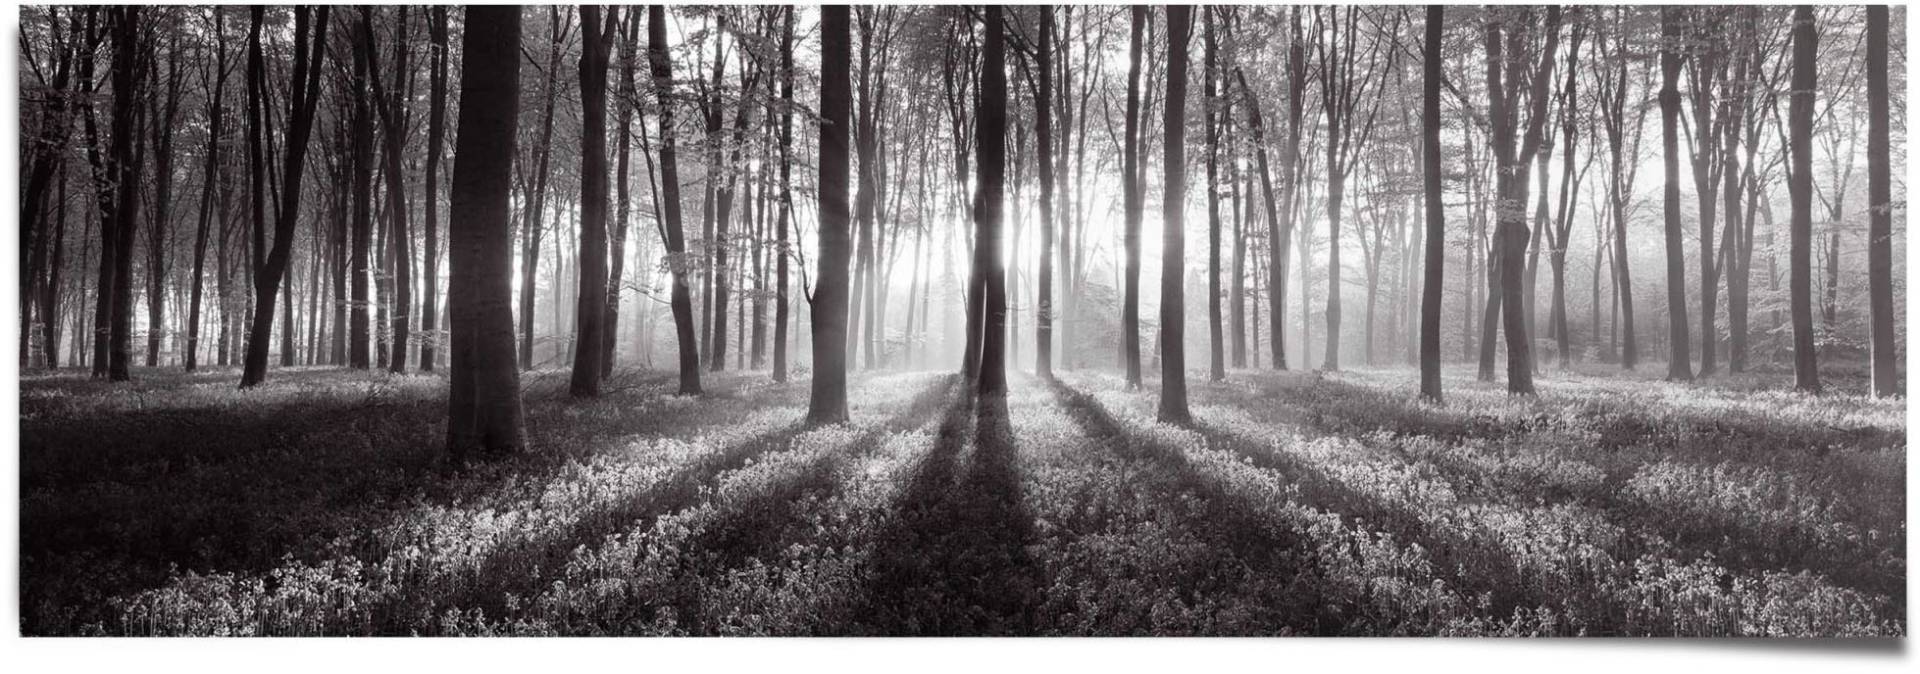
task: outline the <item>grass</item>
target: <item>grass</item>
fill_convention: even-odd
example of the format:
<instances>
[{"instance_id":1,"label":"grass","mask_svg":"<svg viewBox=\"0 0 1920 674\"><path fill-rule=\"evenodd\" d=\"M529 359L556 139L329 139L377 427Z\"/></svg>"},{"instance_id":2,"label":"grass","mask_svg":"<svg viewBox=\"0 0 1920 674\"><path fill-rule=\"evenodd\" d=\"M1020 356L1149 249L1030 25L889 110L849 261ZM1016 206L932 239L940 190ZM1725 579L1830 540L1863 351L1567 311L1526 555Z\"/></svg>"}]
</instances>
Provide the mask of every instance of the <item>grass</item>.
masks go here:
<instances>
[{"instance_id":1,"label":"grass","mask_svg":"<svg viewBox=\"0 0 1920 674\"><path fill-rule=\"evenodd\" d=\"M1132 392L1110 373L1065 373L1056 382L1016 376L1009 395L977 400L950 374L892 373L855 376L850 424L804 426L807 382L773 385L760 373L719 374L701 399L675 396L670 372L619 372L602 399L577 403L564 394L564 372L535 372L524 383L532 454L458 471L442 461L443 380L296 367L251 392L233 390L234 372L143 372L132 386L66 375L31 375L22 382L22 609L27 634L228 635L466 634L853 635L1473 635L1878 636L1905 634L1904 404L1843 393L1803 397L1763 374L1684 385L1606 372L1551 373L1537 398L1510 398L1494 385L1450 378L1445 406L1416 400L1417 373L1389 370L1315 374L1233 371L1226 382L1192 381L1193 426L1154 422L1155 388Z\"/></svg>"}]
</instances>

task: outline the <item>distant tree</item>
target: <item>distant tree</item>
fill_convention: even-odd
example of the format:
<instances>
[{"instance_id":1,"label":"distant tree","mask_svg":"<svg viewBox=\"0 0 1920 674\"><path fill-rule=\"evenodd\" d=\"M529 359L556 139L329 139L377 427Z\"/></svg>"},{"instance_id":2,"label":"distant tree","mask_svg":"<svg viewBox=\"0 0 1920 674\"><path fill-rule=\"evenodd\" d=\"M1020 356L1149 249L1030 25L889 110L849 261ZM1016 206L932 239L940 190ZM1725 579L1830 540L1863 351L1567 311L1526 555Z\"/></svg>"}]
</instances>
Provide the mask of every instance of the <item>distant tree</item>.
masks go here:
<instances>
[{"instance_id":1,"label":"distant tree","mask_svg":"<svg viewBox=\"0 0 1920 674\"><path fill-rule=\"evenodd\" d=\"M1187 52L1192 25L1191 6L1170 5L1166 8L1168 47L1164 137L1166 145L1164 164L1165 180L1163 199L1163 242L1161 294L1162 389L1158 413L1159 420L1168 423L1190 424L1185 377L1184 342L1184 247L1186 174L1184 141L1187 88Z\"/></svg>"},{"instance_id":2,"label":"distant tree","mask_svg":"<svg viewBox=\"0 0 1920 674\"><path fill-rule=\"evenodd\" d=\"M848 420L846 384L847 354L847 329L851 241L848 185L850 173L850 122L851 28L850 9L844 5L822 7L821 126L819 173L819 267L812 296L813 380L808 419L817 424L839 423Z\"/></svg>"},{"instance_id":3,"label":"distant tree","mask_svg":"<svg viewBox=\"0 0 1920 674\"><path fill-rule=\"evenodd\" d=\"M1529 395L1533 394L1531 345L1522 293L1527 245L1530 235L1526 221L1528 185L1524 172L1541 146L1550 84L1561 20L1561 8L1549 6L1543 26L1545 39L1538 52L1529 51L1524 25L1534 21L1533 8L1499 8L1488 18L1484 27L1490 119L1490 137L1496 161L1496 229L1494 239L1495 259L1490 270L1498 277L1497 289L1489 295L1487 321L1500 320L1508 352L1508 392ZM1529 118L1517 152L1515 146L1522 81L1530 82L1528 97ZM1492 378L1492 334L1486 331L1481 353L1481 377ZM1540 57L1536 66L1528 56L1535 52ZM1530 78L1523 72L1532 69Z\"/></svg>"},{"instance_id":4,"label":"distant tree","mask_svg":"<svg viewBox=\"0 0 1920 674\"><path fill-rule=\"evenodd\" d=\"M277 294L290 262L301 193L300 188L307 143L313 123L325 50L329 8L295 7L293 60L286 112L283 117L287 122L284 145L284 167L281 173L281 203L277 211L273 241L260 272L254 279L255 301L240 387L247 388L265 381Z\"/></svg>"},{"instance_id":5,"label":"distant tree","mask_svg":"<svg viewBox=\"0 0 1920 674\"><path fill-rule=\"evenodd\" d=\"M1622 369L1632 370L1637 366L1638 354L1628 242L1630 198L1639 164L1639 144L1646 106L1628 106L1630 82L1629 64L1633 61L1628 46L1630 33L1625 20L1632 8L1612 8L1614 21L1595 21L1597 58L1590 60L1595 74L1600 121L1607 145L1609 161L1607 176L1607 210L1612 216L1611 230L1613 235L1611 256L1619 311Z\"/></svg>"},{"instance_id":6,"label":"distant tree","mask_svg":"<svg viewBox=\"0 0 1920 674\"><path fill-rule=\"evenodd\" d=\"M605 297L601 364L603 376L610 376L616 360L619 331L619 312L632 207L630 180L632 141L632 125L637 112L638 91L635 77L638 59L638 34L640 12L631 9L621 20L619 80L618 84L617 165L615 178L616 212L609 238L609 266Z\"/></svg>"},{"instance_id":7,"label":"distant tree","mask_svg":"<svg viewBox=\"0 0 1920 674\"><path fill-rule=\"evenodd\" d=\"M1330 7L1315 11L1315 32L1323 34L1316 51L1320 72L1321 100L1325 112L1327 165L1327 203L1329 222L1328 296L1326 305L1327 339L1323 369L1339 371L1342 277L1340 233L1346 180L1356 158L1370 138L1380 100L1380 84L1385 76L1380 65L1381 39L1368 40L1363 64L1358 27L1363 8L1348 7L1343 18L1338 8ZM1360 102L1367 97L1373 99L1361 118ZM1392 70L1395 52L1389 52L1385 69ZM1323 29L1322 10L1327 17Z\"/></svg>"},{"instance_id":8,"label":"distant tree","mask_svg":"<svg viewBox=\"0 0 1920 674\"><path fill-rule=\"evenodd\" d=\"M648 52L650 71L659 107L659 119L661 183L661 201L664 218L663 233L671 275L670 305L675 325L678 350L679 394L698 395L703 392L700 375L697 336L694 330L693 308L687 278L692 268L687 257L681 216L680 195L673 114L673 80L665 20L665 7L656 4L648 8Z\"/></svg>"},{"instance_id":9,"label":"distant tree","mask_svg":"<svg viewBox=\"0 0 1920 674\"><path fill-rule=\"evenodd\" d=\"M514 339L512 303L512 232L509 215L512 174L519 116L521 7L515 6L475 6L466 10L462 49L461 97L450 191L449 244L450 383L447 449L457 462L479 454L502 454L522 451L526 445Z\"/></svg>"},{"instance_id":10,"label":"distant tree","mask_svg":"<svg viewBox=\"0 0 1920 674\"><path fill-rule=\"evenodd\" d=\"M532 171L521 191L522 219L521 281L519 303L520 331L520 367L530 369L534 366L533 353L537 276L541 250L552 154L552 139L557 99L558 73L562 64L562 56L571 31L571 17L558 5L549 6L549 50L543 72L549 75L541 78L544 100L538 138L533 148ZM561 328L556 321L554 328L557 332ZM556 274L556 297L558 283Z\"/></svg>"}]
</instances>

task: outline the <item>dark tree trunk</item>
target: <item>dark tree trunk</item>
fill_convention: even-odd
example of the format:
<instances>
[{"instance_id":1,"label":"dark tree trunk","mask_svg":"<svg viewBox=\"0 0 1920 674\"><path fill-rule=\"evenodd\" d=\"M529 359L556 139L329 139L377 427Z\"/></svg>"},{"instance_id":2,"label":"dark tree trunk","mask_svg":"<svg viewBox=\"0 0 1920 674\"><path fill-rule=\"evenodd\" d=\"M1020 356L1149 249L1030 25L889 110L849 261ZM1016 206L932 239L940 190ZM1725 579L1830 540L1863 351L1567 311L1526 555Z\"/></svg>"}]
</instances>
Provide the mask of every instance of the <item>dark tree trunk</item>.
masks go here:
<instances>
[{"instance_id":1,"label":"dark tree trunk","mask_svg":"<svg viewBox=\"0 0 1920 674\"><path fill-rule=\"evenodd\" d=\"M1124 217L1123 244L1125 248L1124 291L1121 323L1123 359L1128 387L1138 388L1142 383L1139 313L1140 235L1144 196L1137 178L1139 170L1140 118L1142 74L1141 59L1144 50L1148 7L1134 4L1131 9L1129 60L1122 177L1124 196Z\"/></svg>"},{"instance_id":2,"label":"dark tree trunk","mask_svg":"<svg viewBox=\"0 0 1920 674\"><path fill-rule=\"evenodd\" d=\"M102 231L111 241L111 256L103 246L102 264L110 267L110 273L103 274L99 292L111 298L107 303L109 310L100 326L105 328L107 347L104 360L108 378L113 381L130 381L130 347L132 300L132 264L140 178L143 159L137 138L140 108L133 101L147 63L138 54L140 47L140 8L134 7L109 9L113 24L113 66L111 71L114 104L110 169L113 173L112 227Z\"/></svg>"},{"instance_id":3,"label":"dark tree trunk","mask_svg":"<svg viewBox=\"0 0 1920 674\"><path fill-rule=\"evenodd\" d=\"M1811 302L1811 231L1812 201L1811 134L1814 112L1814 97L1817 84L1817 35L1812 6L1801 5L1794 8L1792 41L1793 47L1789 123L1791 161L1789 175L1789 183L1792 208L1790 232L1790 296L1796 388L1817 394L1821 387L1817 368Z\"/></svg>"},{"instance_id":4,"label":"dark tree trunk","mask_svg":"<svg viewBox=\"0 0 1920 674\"><path fill-rule=\"evenodd\" d=\"M553 76L544 78L544 105L539 137L534 150L536 156L531 196L523 193L521 280L518 315L520 320L519 366L529 370L534 366L533 353L538 265L541 249L551 155L553 129L558 87ZM549 6L550 50L544 72L551 75L559 71L567 31L560 6ZM554 293L558 295L560 275L555 274ZM557 333L561 326L557 322L552 328ZM556 338L556 353L559 348Z\"/></svg>"},{"instance_id":5,"label":"dark tree trunk","mask_svg":"<svg viewBox=\"0 0 1920 674\"><path fill-rule=\"evenodd\" d=\"M526 445L514 339L511 284L513 244L509 208L517 129L520 73L520 6L475 6L466 11L462 49L463 65L449 208L449 407L447 448L456 462L477 455L496 455L521 451Z\"/></svg>"},{"instance_id":6,"label":"dark tree trunk","mask_svg":"<svg viewBox=\"0 0 1920 674\"><path fill-rule=\"evenodd\" d=\"M605 302L605 314L601 344L601 364L603 376L610 376L616 361L618 337L619 315L631 212L630 176L632 129L638 92L635 80L639 15L637 10L629 10L620 33L620 53L617 163L615 180L616 210L613 229L610 233L608 281Z\"/></svg>"},{"instance_id":7,"label":"dark tree trunk","mask_svg":"<svg viewBox=\"0 0 1920 674\"><path fill-rule=\"evenodd\" d=\"M1426 220L1424 276L1420 330L1421 393L1424 398L1437 402L1442 399L1440 326L1445 254L1445 219L1442 195L1443 170L1440 143L1441 130L1440 111L1444 6L1432 5L1427 9L1423 63L1422 151L1423 163L1423 186Z\"/></svg>"},{"instance_id":8,"label":"dark tree trunk","mask_svg":"<svg viewBox=\"0 0 1920 674\"><path fill-rule=\"evenodd\" d=\"M1209 376L1212 381L1222 381L1225 377L1225 341L1222 300L1222 225L1220 213L1219 176L1220 144L1220 119L1225 116L1215 109L1224 100L1219 91L1218 33L1219 25L1214 21L1214 8L1202 8L1202 21L1205 29L1203 63L1204 100L1206 104L1203 108L1205 133L1208 225L1208 282ZM1169 191L1168 201L1177 204Z\"/></svg>"},{"instance_id":9,"label":"dark tree trunk","mask_svg":"<svg viewBox=\"0 0 1920 674\"><path fill-rule=\"evenodd\" d=\"M842 423L848 419L846 383L849 266L851 255L848 205L851 44L850 8L843 6L822 7L821 115L822 119L819 171L819 266L812 298L813 378L808 418L814 424Z\"/></svg>"},{"instance_id":10,"label":"dark tree trunk","mask_svg":"<svg viewBox=\"0 0 1920 674\"><path fill-rule=\"evenodd\" d=\"M599 6L580 5L583 47L579 70L583 111L582 120L580 239L578 258L578 284L575 341L569 391L575 397L597 397L605 369L602 360L605 354L603 340L610 342L603 331L608 290L607 248L608 172L606 150L606 90L609 53L619 26L617 10L607 17L603 34Z\"/></svg>"},{"instance_id":11,"label":"dark tree trunk","mask_svg":"<svg viewBox=\"0 0 1920 674\"><path fill-rule=\"evenodd\" d=\"M1897 370L1898 343L1894 328L1893 269L1891 240L1892 212L1888 74L1888 8L1884 5L1867 6L1867 66L1869 109L1868 153L1870 217L1868 239L1871 328L1871 366L1873 395L1880 398L1899 395L1901 388Z\"/></svg>"},{"instance_id":12,"label":"dark tree trunk","mask_svg":"<svg viewBox=\"0 0 1920 674\"><path fill-rule=\"evenodd\" d=\"M443 324L438 309L439 247L438 233L439 223L438 207L440 196L439 170L445 138L445 116L449 70L449 14L447 6L435 6L429 9L430 63L429 87L430 104L424 180L424 229L425 235L423 301L421 329L428 335L420 344L420 369L426 373L436 369Z\"/></svg>"},{"instance_id":13,"label":"dark tree trunk","mask_svg":"<svg viewBox=\"0 0 1920 674\"><path fill-rule=\"evenodd\" d=\"M983 278L984 302L980 355L977 371L977 393L983 396L1004 394L1007 390L1005 369L1007 324L1006 281L1000 246L1006 162L1007 93L1002 10L1001 6L986 6L984 14L983 58L977 112L975 230L974 275Z\"/></svg>"},{"instance_id":14,"label":"dark tree trunk","mask_svg":"<svg viewBox=\"0 0 1920 674\"><path fill-rule=\"evenodd\" d=\"M352 182L351 247L349 259L350 290L349 365L355 369L371 369L373 360L368 269L370 261L373 221L372 203L373 147L373 113L367 96L352 96ZM367 89L371 57L370 46L358 38L352 41L353 72L352 90L363 92Z\"/></svg>"},{"instance_id":15,"label":"dark tree trunk","mask_svg":"<svg viewBox=\"0 0 1920 674\"><path fill-rule=\"evenodd\" d=\"M1679 168L1678 124L1681 102L1677 84L1682 66L1681 42L1683 38L1677 8L1662 7L1662 48L1660 54L1662 85L1659 95L1662 117L1662 132L1664 167L1663 197L1667 264L1667 287L1669 318L1669 379L1679 381L1692 380L1686 299L1684 250L1682 240L1682 222Z\"/></svg>"},{"instance_id":16,"label":"dark tree trunk","mask_svg":"<svg viewBox=\"0 0 1920 674\"><path fill-rule=\"evenodd\" d=\"M1248 111L1261 183L1262 204L1267 223L1268 283L1266 290L1269 307L1269 324L1271 356L1270 365L1275 370L1287 370L1284 335L1285 329L1285 296L1287 287L1288 259L1293 232L1291 220L1276 208L1274 184L1267 148L1264 120L1259 104L1249 85L1243 70L1236 68L1235 73L1248 106Z\"/></svg>"},{"instance_id":17,"label":"dark tree trunk","mask_svg":"<svg viewBox=\"0 0 1920 674\"><path fill-rule=\"evenodd\" d=\"M662 178L661 193L665 240L673 284L670 299L678 343L679 393L683 395L698 395L702 393L692 302L687 278L690 268L686 258L686 249L681 219L680 192L674 134L671 61L668 55L664 6L654 5L648 8L648 58L660 108L659 132L661 137L660 161Z\"/></svg>"},{"instance_id":18,"label":"dark tree trunk","mask_svg":"<svg viewBox=\"0 0 1920 674\"><path fill-rule=\"evenodd\" d=\"M1190 6L1168 6L1166 10L1168 48L1164 127L1163 257L1161 287L1160 329L1162 352L1162 389L1157 418L1164 423L1186 424L1191 422L1185 381L1184 248L1186 174L1184 141L1187 88L1188 43L1193 22Z\"/></svg>"},{"instance_id":19,"label":"dark tree trunk","mask_svg":"<svg viewBox=\"0 0 1920 674\"><path fill-rule=\"evenodd\" d=\"M220 168L220 142L224 137L224 86L228 69L224 27L224 11L217 9L210 13L214 16L214 39L216 54L212 77L212 90L207 107L209 122L202 194L194 244L194 257L188 314L186 324L187 334L183 364L186 372L195 372L198 366L198 359L204 272L208 239L212 224L217 191L222 183Z\"/></svg>"},{"instance_id":20,"label":"dark tree trunk","mask_svg":"<svg viewBox=\"0 0 1920 674\"><path fill-rule=\"evenodd\" d=\"M321 7L316 10L300 7L295 10L295 43L288 110L281 202L275 222L273 244L255 281L256 302L247 347L241 388L250 387L264 382L277 293L288 270L298 215L304 158L318 100L329 8Z\"/></svg>"},{"instance_id":21,"label":"dark tree trunk","mask_svg":"<svg viewBox=\"0 0 1920 674\"><path fill-rule=\"evenodd\" d=\"M791 173L791 150L794 72L793 51L795 9L790 6L785 9L781 42L781 73L780 172L780 191L776 230L775 295L776 299L773 352L773 381L785 383L788 375L787 351L788 319L790 300L788 294L790 248L789 239L789 224L792 212Z\"/></svg>"},{"instance_id":22,"label":"dark tree trunk","mask_svg":"<svg viewBox=\"0 0 1920 674\"><path fill-rule=\"evenodd\" d=\"M409 79L406 41L407 7L401 6L396 23L394 71L391 84L384 79L378 63L371 23L371 10L363 10L362 21L369 59L369 69L375 97L379 102L379 114L383 132L384 176L388 216L387 244L392 273L392 288L388 366L392 373L404 373L407 368L410 341L412 300L411 295L412 240L408 220L408 203L403 170L403 157L408 121L406 117L406 83Z\"/></svg>"},{"instance_id":23,"label":"dark tree trunk","mask_svg":"<svg viewBox=\"0 0 1920 674\"><path fill-rule=\"evenodd\" d=\"M1054 8L1049 5L1039 7L1040 17L1035 62L1038 73L1038 90L1034 96L1038 170L1040 183L1039 212L1041 221L1039 263L1036 291L1035 373L1039 377L1052 378L1054 289L1055 205L1055 167L1051 106L1053 99L1053 62ZM918 274L918 257L920 240L917 235L915 246L915 278ZM909 334L913 316L911 305L912 292L909 288Z\"/></svg>"}]
</instances>

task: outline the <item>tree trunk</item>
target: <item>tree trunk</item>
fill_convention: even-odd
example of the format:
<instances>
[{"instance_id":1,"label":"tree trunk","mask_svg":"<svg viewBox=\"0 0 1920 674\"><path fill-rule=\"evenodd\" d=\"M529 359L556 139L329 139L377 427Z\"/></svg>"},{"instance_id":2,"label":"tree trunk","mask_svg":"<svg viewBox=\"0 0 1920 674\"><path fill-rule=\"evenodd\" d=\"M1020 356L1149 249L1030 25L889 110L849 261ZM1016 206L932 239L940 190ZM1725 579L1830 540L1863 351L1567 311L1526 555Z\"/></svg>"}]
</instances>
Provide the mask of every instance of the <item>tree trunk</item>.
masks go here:
<instances>
[{"instance_id":1,"label":"tree trunk","mask_svg":"<svg viewBox=\"0 0 1920 674\"><path fill-rule=\"evenodd\" d=\"M1157 418L1164 423L1191 424L1185 380L1184 249L1186 174L1184 138L1189 37L1193 23L1190 6L1168 6L1166 10L1168 49L1164 125L1165 143L1163 209L1163 245L1160 312L1162 356L1162 389Z\"/></svg>"},{"instance_id":2,"label":"tree trunk","mask_svg":"<svg viewBox=\"0 0 1920 674\"><path fill-rule=\"evenodd\" d=\"M1440 362L1441 339L1440 330L1445 254L1445 219L1442 195L1443 166L1441 157L1440 86L1442 78L1442 51L1444 6L1432 5L1427 9L1423 63L1422 153L1423 161L1423 186L1426 220L1424 276L1420 330L1421 393L1424 398L1437 402L1442 399L1441 367Z\"/></svg>"},{"instance_id":3,"label":"tree trunk","mask_svg":"<svg viewBox=\"0 0 1920 674\"><path fill-rule=\"evenodd\" d=\"M438 356L438 346L442 338L442 320L438 309L439 249L438 229L440 220L438 210L440 195L439 170L445 138L445 122L449 61L449 12L446 6L429 7L430 63L430 104L424 180L424 228L425 235L423 301L421 328L427 334L420 347L420 366L423 373L436 370Z\"/></svg>"},{"instance_id":4,"label":"tree trunk","mask_svg":"<svg viewBox=\"0 0 1920 674\"><path fill-rule=\"evenodd\" d=\"M1222 228L1219 192L1220 119L1224 116L1215 108L1223 102L1218 87L1218 26L1215 21L1213 8L1202 8L1202 21L1205 29L1203 63L1204 129L1207 145L1206 158L1208 226L1208 285L1209 375L1212 382L1225 380L1225 353L1221 279L1222 273ZM1178 205L1172 192L1168 192L1167 200Z\"/></svg>"},{"instance_id":5,"label":"tree trunk","mask_svg":"<svg viewBox=\"0 0 1920 674\"><path fill-rule=\"evenodd\" d=\"M849 8L845 6L824 6L821 11L821 115L824 123L821 129L819 175L819 266L812 299L813 379L808 418L814 424L844 423L848 418L846 383L849 264L851 256L848 207L851 40Z\"/></svg>"},{"instance_id":6,"label":"tree trunk","mask_svg":"<svg viewBox=\"0 0 1920 674\"><path fill-rule=\"evenodd\" d=\"M1814 112L1814 96L1817 85L1817 35L1812 6L1801 5L1794 8L1792 41L1793 55L1789 121L1791 162L1789 180L1792 214L1790 233L1790 295L1796 389L1817 394L1821 387L1817 369L1811 305L1811 231L1812 199L1811 136Z\"/></svg>"},{"instance_id":7,"label":"tree trunk","mask_svg":"<svg viewBox=\"0 0 1920 674\"><path fill-rule=\"evenodd\" d=\"M784 13L781 47L781 70L780 175L780 193L776 227L775 318L773 352L773 381L784 383L788 375L787 350L788 317L790 302L788 295L789 261L789 223L792 211L791 179L790 181L793 95L793 49L795 9L789 5Z\"/></svg>"},{"instance_id":8,"label":"tree trunk","mask_svg":"<svg viewBox=\"0 0 1920 674\"><path fill-rule=\"evenodd\" d=\"M1137 180L1139 170L1140 118L1142 73L1141 62L1144 46L1148 7L1134 4L1131 9L1129 60L1122 175L1124 219L1123 244L1125 249L1123 302L1121 323L1122 343L1122 359L1126 372L1126 382L1130 388L1139 388L1142 384L1139 320L1140 232L1144 205L1143 187Z\"/></svg>"},{"instance_id":9,"label":"tree trunk","mask_svg":"<svg viewBox=\"0 0 1920 674\"><path fill-rule=\"evenodd\" d=\"M526 446L513 328L512 297L512 231L509 213L518 116L520 70L520 6L480 6L467 9L462 48L461 96L449 204L449 406L447 449L457 462L475 455L495 455L522 451Z\"/></svg>"},{"instance_id":10,"label":"tree trunk","mask_svg":"<svg viewBox=\"0 0 1920 674\"><path fill-rule=\"evenodd\" d=\"M1683 40L1677 7L1662 7L1662 42L1660 57L1662 87L1659 94L1662 117L1664 172L1664 207L1669 320L1669 379L1679 381L1692 380L1686 304L1684 254L1681 229L1682 223L1679 178L1678 120L1681 102L1677 85L1682 65L1679 41Z\"/></svg>"},{"instance_id":11,"label":"tree trunk","mask_svg":"<svg viewBox=\"0 0 1920 674\"><path fill-rule=\"evenodd\" d=\"M1899 395L1901 390L1897 369L1897 350L1899 346L1894 328L1893 269L1891 240L1892 212L1888 74L1888 8L1883 5L1867 6L1867 66L1869 109L1869 187L1870 217L1868 239L1871 328L1871 366L1873 395L1878 398Z\"/></svg>"},{"instance_id":12,"label":"tree trunk","mask_svg":"<svg viewBox=\"0 0 1920 674\"><path fill-rule=\"evenodd\" d=\"M984 11L983 61L977 109L976 178L974 275L983 279L984 302L980 356L977 372L977 393L982 396L1006 394L1005 372L1007 321L1006 280L1000 246L1006 166L1007 87L1006 83L1002 7L990 5Z\"/></svg>"},{"instance_id":13,"label":"tree trunk","mask_svg":"<svg viewBox=\"0 0 1920 674\"><path fill-rule=\"evenodd\" d=\"M1053 262L1055 242L1055 160L1052 129L1053 75L1054 8L1049 5L1039 7L1040 15L1035 63L1038 74L1038 89L1034 97L1039 187L1040 243L1038 276L1036 285L1035 372L1041 378L1052 378L1054 269ZM916 237L916 277L918 272L919 237ZM912 312L909 308L909 326L912 320Z\"/></svg>"},{"instance_id":14,"label":"tree trunk","mask_svg":"<svg viewBox=\"0 0 1920 674\"><path fill-rule=\"evenodd\" d=\"M602 33L600 7L592 5L580 5L583 48L578 67L583 109L582 120L580 239L578 258L578 288L575 320L577 325L569 390L573 397L595 397L599 395L601 378L605 372L603 341L611 342L603 332L608 290L608 248L607 234L608 178L606 147L606 92L609 52L619 27L618 9L611 11Z\"/></svg>"},{"instance_id":15,"label":"tree trunk","mask_svg":"<svg viewBox=\"0 0 1920 674\"><path fill-rule=\"evenodd\" d=\"M304 159L319 93L329 8L323 6L315 10L304 7L296 8L294 60L291 77L281 199L275 224L273 244L255 281L256 302L247 347L241 386L246 389L265 380L269 345L278 291L289 266L298 215Z\"/></svg>"}]
</instances>

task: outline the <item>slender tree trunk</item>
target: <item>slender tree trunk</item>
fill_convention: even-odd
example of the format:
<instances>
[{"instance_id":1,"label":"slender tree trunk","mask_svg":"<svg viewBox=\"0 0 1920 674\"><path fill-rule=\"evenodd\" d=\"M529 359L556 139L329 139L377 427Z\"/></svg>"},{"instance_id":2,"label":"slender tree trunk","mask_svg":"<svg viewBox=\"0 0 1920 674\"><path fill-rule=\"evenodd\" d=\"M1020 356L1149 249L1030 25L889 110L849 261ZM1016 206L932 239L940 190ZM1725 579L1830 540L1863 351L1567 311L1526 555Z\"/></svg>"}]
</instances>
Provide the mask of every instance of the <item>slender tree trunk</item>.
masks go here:
<instances>
[{"instance_id":1,"label":"slender tree trunk","mask_svg":"<svg viewBox=\"0 0 1920 674\"><path fill-rule=\"evenodd\" d=\"M269 345L278 291L289 266L298 215L305 155L319 93L320 76L324 60L329 8L323 6L315 10L304 7L296 8L293 56L283 174L283 189L274 229L273 244L255 281L256 303L248 341L241 387L248 388L265 380Z\"/></svg>"},{"instance_id":2,"label":"slender tree trunk","mask_svg":"<svg viewBox=\"0 0 1920 674\"><path fill-rule=\"evenodd\" d=\"M1205 31L1203 52L1204 120L1207 147L1206 160L1208 227L1208 284L1209 376L1212 381L1225 380L1225 353L1221 281L1222 271L1222 224L1220 214L1219 174L1220 136L1219 121L1223 116L1215 108L1222 100L1218 87L1218 26L1214 20L1214 8L1203 8L1201 12ZM1174 193L1168 192L1167 201L1174 202Z\"/></svg>"},{"instance_id":3,"label":"slender tree trunk","mask_svg":"<svg viewBox=\"0 0 1920 674\"><path fill-rule=\"evenodd\" d=\"M433 372L437 366L439 345L442 339L442 318L438 310L439 252L439 170L445 138L445 117L449 71L449 12L446 6L429 7L430 62L429 71L430 104L424 180L424 230L425 234L423 303L421 327L427 338L421 341L420 365L422 372Z\"/></svg>"},{"instance_id":4,"label":"slender tree trunk","mask_svg":"<svg viewBox=\"0 0 1920 674\"><path fill-rule=\"evenodd\" d=\"M1006 394L1005 372L1007 321L1006 281L1000 246L1006 167L1007 86L1006 81L1002 7L990 5L984 11L983 58L977 112L976 172L974 275L983 279L979 287L983 292L982 333L976 383L979 396Z\"/></svg>"},{"instance_id":5,"label":"slender tree trunk","mask_svg":"<svg viewBox=\"0 0 1920 674\"><path fill-rule=\"evenodd\" d=\"M776 227L775 316L773 354L773 381L784 383L788 375L787 351L788 315L791 301L788 296L789 262L789 223L792 211L791 181L790 177L793 95L793 49L795 9L789 5L784 13L781 47L781 70L780 175L780 193Z\"/></svg>"},{"instance_id":6,"label":"slender tree trunk","mask_svg":"<svg viewBox=\"0 0 1920 674\"><path fill-rule=\"evenodd\" d=\"M583 49L578 68L583 108L582 119L580 238L578 257L578 288L575 320L577 325L569 390L573 397L597 397L605 370L603 341L611 342L604 333L608 288L608 243L607 238L608 172L606 150L606 89L609 52L619 27L618 9L608 16L602 33L600 7L591 5L580 5Z\"/></svg>"},{"instance_id":7,"label":"slender tree trunk","mask_svg":"<svg viewBox=\"0 0 1920 674\"><path fill-rule=\"evenodd\" d=\"M1128 386L1135 389L1142 385L1139 313L1140 239L1144 195L1136 177L1139 173L1140 116L1142 75L1141 62L1144 47L1148 7L1134 4L1131 9L1129 60L1122 177L1124 196L1124 219L1123 244L1125 249L1123 302L1121 323L1122 341L1122 357Z\"/></svg>"},{"instance_id":8,"label":"slender tree trunk","mask_svg":"<svg viewBox=\"0 0 1920 674\"><path fill-rule=\"evenodd\" d=\"M1811 133L1814 113L1814 98L1817 85L1817 35L1812 6L1800 5L1794 8L1792 40L1793 55L1789 121L1791 162L1789 180L1792 214L1790 233L1790 292L1796 389L1817 394L1821 387L1817 368L1811 304L1811 226L1812 204Z\"/></svg>"},{"instance_id":9,"label":"slender tree trunk","mask_svg":"<svg viewBox=\"0 0 1920 674\"><path fill-rule=\"evenodd\" d=\"M1423 169L1423 188L1426 220L1424 276L1420 330L1421 393L1424 398L1436 402L1442 399L1440 330L1445 254L1445 220L1442 196L1443 176L1440 141L1441 131L1440 112L1444 6L1432 5L1427 8L1423 62L1422 147Z\"/></svg>"},{"instance_id":10,"label":"slender tree trunk","mask_svg":"<svg viewBox=\"0 0 1920 674\"><path fill-rule=\"evenodd\" d=\"M1041 221L1039 263L1036 292L1035 372L1042 378L1052 378L1054 289L1055 205L1055 164L1051 106L1053 99L1053 62L1054 8L1048 5L1039 7L1040 17L1035 61L1039 83L1034 97L1038 171L1040 180L1039 213ZM919 237L916 235L916 255L915 276L918 272ZM908 321L912 322L912 310L910 306Z\"/></svg>"}]
</instances>

